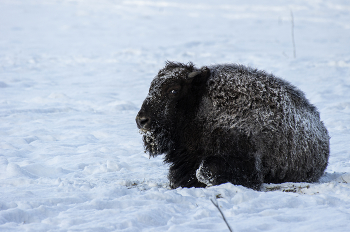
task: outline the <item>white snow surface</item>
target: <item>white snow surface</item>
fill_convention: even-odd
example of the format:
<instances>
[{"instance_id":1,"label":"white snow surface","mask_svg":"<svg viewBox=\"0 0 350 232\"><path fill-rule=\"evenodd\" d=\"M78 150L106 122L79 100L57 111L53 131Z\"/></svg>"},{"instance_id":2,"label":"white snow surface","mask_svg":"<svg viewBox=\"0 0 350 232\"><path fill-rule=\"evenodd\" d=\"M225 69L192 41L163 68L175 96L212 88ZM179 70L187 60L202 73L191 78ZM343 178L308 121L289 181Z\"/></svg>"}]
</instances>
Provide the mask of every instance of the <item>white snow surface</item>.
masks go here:
<instances>
[{"instance_id":1,"label":"white snow surface","mask_svg":"<svg viewBox=\"0 0 350 232\"><path fill-rule=\"evenodd\" d=\"M158 1L154 0L124 1L108 0L0 0L0 231L229 231L220 214L209 199L216 199L233 231L337 231L350 231L350 2L346 0L304 0L282 1L273 0L221 1L199 0ZM142 140L135 123L135 117L147 93L151 81L166 60L185 62L191 61L198 66L226 63L239 63L265 70L285 79L304 91L310 102L317 106L331 137L331 151L329 165L325 174L318 183L288 183L277 185L264 185L261 192L228 183L206 188L180 188L172 190L168 186L167 174L168 166L162 163L162 156L150 159L143 151ZM295 59L292 35L292 13L294 21Z\"/></svg>"}]
</instances>

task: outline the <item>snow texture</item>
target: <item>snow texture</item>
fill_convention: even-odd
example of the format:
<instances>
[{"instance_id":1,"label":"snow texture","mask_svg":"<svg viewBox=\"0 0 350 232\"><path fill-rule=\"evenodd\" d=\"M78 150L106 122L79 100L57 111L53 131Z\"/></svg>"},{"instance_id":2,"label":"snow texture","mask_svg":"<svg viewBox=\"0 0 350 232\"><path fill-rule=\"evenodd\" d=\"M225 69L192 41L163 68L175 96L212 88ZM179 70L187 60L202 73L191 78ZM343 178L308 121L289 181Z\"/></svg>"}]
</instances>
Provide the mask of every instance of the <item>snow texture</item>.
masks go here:
<instances>
[{"instance_id":1,"label":"snow texture","mask_svg":"<svg viewBox=\"0 0 350 232\"><path fill-rule=\"evenodd\" d=\"M216 198L233 231L349 231L350 213L350 26L350 3L344 0L244 1L177 1L47 0L1 0L0 6L0 231L229 231L210 198ZM320 112L320 116L330 134L331 153L326 173L317 184L290 183L263 185L263 192L229 184L204 188L187 188L169 189L167 178L168 167L162 163L162 156L151 159L143 151L142 139L135 124L135 117L148 91L149 84L166 60L185 62L191 61L198 67L210 64L240 63L264 70L286 80L301 89ZM296 58L293 57L291 12L293 12Z\"/></svg>"}]
</instances>

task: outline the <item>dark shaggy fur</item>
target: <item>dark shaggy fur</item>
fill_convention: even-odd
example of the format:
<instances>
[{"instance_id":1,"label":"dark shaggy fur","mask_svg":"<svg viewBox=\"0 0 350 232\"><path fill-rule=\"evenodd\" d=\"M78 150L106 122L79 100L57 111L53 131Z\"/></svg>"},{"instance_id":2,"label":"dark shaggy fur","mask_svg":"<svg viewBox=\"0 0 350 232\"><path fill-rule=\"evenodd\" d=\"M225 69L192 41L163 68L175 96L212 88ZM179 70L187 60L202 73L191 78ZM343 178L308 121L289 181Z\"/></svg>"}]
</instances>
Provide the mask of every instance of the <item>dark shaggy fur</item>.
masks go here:
<instances>
[{"instance_id":1,"label":"dark shaggy fur","mask_svg":"<svg viewBox=\"0 0 350 232\"><path fill-rule=\"evenodd\" d=\"M136 118L137 126L144 134L143 138L145 150L152 156L165 154L165 162L170 163L169 178L171 187L202 187L229 182L258 190L262 183L303 182L313 182L319 179L327 166L329 154L329 137L316 109L305 97L303 93L287 82L262 71L235 64L215 65L196 69L192 63L186 64L167 62L165 67L161 69L152 82L147 96Z\"/></svg>"}]
</instances>

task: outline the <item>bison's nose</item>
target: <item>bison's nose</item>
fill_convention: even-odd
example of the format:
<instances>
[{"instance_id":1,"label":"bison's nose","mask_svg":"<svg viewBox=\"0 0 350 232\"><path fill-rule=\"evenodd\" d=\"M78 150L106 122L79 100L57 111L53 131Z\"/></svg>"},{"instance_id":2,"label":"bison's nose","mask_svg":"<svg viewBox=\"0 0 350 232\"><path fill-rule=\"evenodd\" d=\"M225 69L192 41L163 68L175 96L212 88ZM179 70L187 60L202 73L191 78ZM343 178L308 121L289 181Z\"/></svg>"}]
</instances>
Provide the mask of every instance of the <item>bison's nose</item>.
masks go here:
<instances>
[{"instance_id":1,"label":"bison's nose","mask_svg":"<svg viewBox=\"0 0 350 232\"><path fill-rule=\"evenodd\" d=\"M148 130L150 125L151 120L150 119L150 118L143 116L137 116L136 119L137 127L140 129Z\"/></svg>"}]
</instances>

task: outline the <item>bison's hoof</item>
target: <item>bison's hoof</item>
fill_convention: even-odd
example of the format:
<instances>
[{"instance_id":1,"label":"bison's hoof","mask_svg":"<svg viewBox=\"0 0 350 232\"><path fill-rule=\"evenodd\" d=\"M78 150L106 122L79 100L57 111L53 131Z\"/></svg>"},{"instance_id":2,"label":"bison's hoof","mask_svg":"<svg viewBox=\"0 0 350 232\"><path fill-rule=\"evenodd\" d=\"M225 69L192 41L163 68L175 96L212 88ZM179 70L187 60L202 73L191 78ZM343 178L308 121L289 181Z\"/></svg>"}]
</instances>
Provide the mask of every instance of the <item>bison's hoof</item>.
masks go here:
<instances>
[{"instance_id":1,"label":"bison's hoof","mask_svg":"<svg viewBox=\"0 0 350 232\"><path fill-rule=\"evenodd\" d=\"M198 169L196 171L196 177L198 180L200 182L208 186L212 186L215 185L216 178L215 177L211 171L205 164L206 162L203 160L200 165Z\"/></svg>"}]
</instances>

